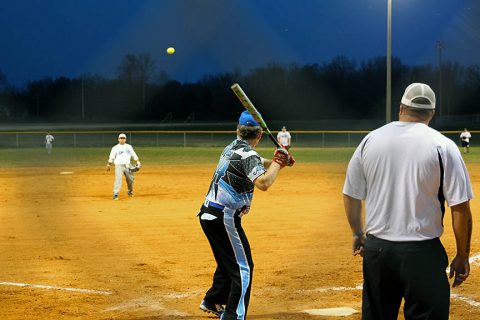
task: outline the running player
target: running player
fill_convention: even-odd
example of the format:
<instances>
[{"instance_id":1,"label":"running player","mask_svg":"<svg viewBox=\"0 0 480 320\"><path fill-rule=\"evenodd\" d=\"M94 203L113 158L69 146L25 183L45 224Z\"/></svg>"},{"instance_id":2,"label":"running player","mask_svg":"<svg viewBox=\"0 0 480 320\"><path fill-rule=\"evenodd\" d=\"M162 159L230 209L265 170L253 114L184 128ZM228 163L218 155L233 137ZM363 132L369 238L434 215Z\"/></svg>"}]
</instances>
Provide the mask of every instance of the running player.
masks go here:
<instances>
[{"instance_id":1,"label":"running player","mask_svg":"<svg viewBox=\"0 0 480 320\"><path fill-rule=\"evenodd\" d=\"M460 135L461 140L462 142L463 152L465 153L469 153L469 145L470 147L469 141L471 137L471 135L469 131L465 128L463 132Z\"/></svg>"},{"instance_id":2,"label":"running player","mask_svg":"<svg viewBox=\"0 0 480 320\"><path fill-rule=\"evenodd\" d=\"M262 129L249 112L244 111L240 117L237 129L237 138L223 150L204 202L198 214L201 226L211 246L217 265L213 278L213 283L199 306L203 311L215 314L224 320L229 319L244 320L246 316L249 302L253 268L253 262L249 243L241 224L241 217L249 211L255 187L265 192L274 182L281 168L293 165L294 159L283 149L276 150L273 160L262 159L254 149L262 137ZM226 305L224 310L222 305Z\"/></svg>"},{"instance_id":3,"label":"running player","mask_svg":"<svg viewBox=\"0 0 480 320\"><path fill-rule=\"evenodd\" d=\"M277 135L277 139L282 146L287 150L289 150L291 146L291 136L289 132L287 131L285 126L283 126L281 131L279 131Z\"/></svg>"},{"instance_id":4,"label":"running player","mask_svg":"<svg viewBox=\"0 0 480 320\"><path fill-rule=\"evenodd\" d=\"M47 154L51 154L52 150L53 143L54 139L53 134L52 136L48 130L47 133L45 137L45 144L47 152Z\"/></svg>"},{"instance_id":5,"label":"running player","mask_svg":"<svg viewBox=\"0 0 480 320\"><path fill-rule=\"evenodd\" d=\"M112 164L115 164L115 176L113 192L113 200L118 200L118 195L121 187L122 181L122 175L125 175L127 183L128 191L128 196L133 198L133 190L134 176L130 170L131 157L136 161L137 166L141 166L139 159L132 146L126 143L126 135L122 132L118 137L118 141L119 143L112 148L110 153L109 158L107 165L107 171L109 171Z\"/></svg>"}]
</instances>

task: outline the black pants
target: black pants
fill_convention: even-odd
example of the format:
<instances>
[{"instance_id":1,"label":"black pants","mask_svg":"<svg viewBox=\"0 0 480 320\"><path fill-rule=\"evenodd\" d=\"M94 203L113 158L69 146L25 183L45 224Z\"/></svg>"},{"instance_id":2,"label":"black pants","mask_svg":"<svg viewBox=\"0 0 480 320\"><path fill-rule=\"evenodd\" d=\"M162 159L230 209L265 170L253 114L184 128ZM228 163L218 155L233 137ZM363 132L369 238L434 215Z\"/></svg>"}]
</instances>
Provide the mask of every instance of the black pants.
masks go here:
<instances>
[{"instance_id":1,"label":"black pants","mask_svg":"<svg viewBox=\"0 0 480 320\"><path fill-rule=\"evenodd\" d=\"M404 315L406 320L421 319L441 320L449 318L450 289L446 271L448 263L448 258L443 246L438 238L425 241L393 242L380 239L369 234L366 241L363 263L364 284L363 291L362 320L384 320L397 319L399 309L403 298L405 299L404 308Z\"/></svg>"},{"instance_id":2,"label":"black pants","mask_svg":"<svg viewBox=\"0 0 480 320\"><path fill-rule=\"evenodd\" d=\"M211 303L227 305L221 319L246 319L250 295L253 269L254 267L249 243L241 224L241 220L235 212L226 208L222 210L211 207L207 208L203 206L199 214L201 226L211 246L217 265L213 280L213 284L206 294L204 300Z\"/></svg>"}]
</instances>

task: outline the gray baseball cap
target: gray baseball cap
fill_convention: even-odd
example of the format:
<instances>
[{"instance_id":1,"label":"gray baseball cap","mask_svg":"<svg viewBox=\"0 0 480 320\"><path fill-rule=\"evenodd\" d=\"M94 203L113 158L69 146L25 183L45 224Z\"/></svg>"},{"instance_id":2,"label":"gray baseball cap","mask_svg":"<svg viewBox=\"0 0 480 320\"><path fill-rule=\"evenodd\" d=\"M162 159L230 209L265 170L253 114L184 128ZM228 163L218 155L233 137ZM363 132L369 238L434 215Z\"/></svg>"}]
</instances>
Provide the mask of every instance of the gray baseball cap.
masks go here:
<instances>
[{"instance_id":1,"label":"gray baseball cap","mask_svg":"<svg viewBox=\"0 0 480 320\"><path fill-rule=\"evenodd\" d=\"M406 106L414 108L434 110L436 101L435 94L431 88L427 84L419 83L412 83L406 88L402 98L401 103Z\"/></svg>"}]
</instances>

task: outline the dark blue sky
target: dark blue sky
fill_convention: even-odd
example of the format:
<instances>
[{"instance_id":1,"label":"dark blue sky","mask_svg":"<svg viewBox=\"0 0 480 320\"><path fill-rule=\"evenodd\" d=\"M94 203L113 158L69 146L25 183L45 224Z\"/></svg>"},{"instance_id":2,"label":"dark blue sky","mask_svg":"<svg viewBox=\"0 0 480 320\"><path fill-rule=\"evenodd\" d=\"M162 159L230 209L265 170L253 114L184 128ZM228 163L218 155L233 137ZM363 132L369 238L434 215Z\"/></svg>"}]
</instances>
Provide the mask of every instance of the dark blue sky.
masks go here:
<instances>
[{"instance_id":1,"label":"dark blue sky","mask_svg":"<svg viewBox=\"0 0 480 320\"><path fill-rule=\"evenodd\" d=\"M162 70L172 78L182 81L195 81L207 74L229 72L237 68L245 72L268 63L323 63L338 55L344 55L359 62L386 54L387 0L83 0L17 0L0 2L0 68L11 84L21 87L26 81L58 76L77 77L85 72L115 78L117 67L126 53L150 53L155 60L157 73ZM411 65L438 63L437 39L445 42L444 59L459 62L465 65L480 64L480 0L393 0L392 35L392 55ZM177 51L175 55L169 57L164 50L173 45Z\"/></svg>"}]
</instances>

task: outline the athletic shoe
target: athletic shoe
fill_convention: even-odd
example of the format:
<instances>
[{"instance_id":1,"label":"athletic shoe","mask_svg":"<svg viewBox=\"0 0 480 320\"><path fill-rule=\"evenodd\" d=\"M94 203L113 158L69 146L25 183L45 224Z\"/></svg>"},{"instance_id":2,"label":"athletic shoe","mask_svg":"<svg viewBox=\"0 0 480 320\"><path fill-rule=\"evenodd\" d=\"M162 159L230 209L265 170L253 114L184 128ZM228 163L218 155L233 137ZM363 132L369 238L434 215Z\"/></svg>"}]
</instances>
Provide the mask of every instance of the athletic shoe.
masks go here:
<instances>
[{"instance_id":1,"label":"athletic shoe","mask_svg":"<svg viewBox=\"0 0 480 320\"><path fill-rule=\"evenodd\" d=\"M118 196L119 195L113 195L113 200L117 201L119 199Z\"/></svg>"},{"instance_id":2,"label":"athletic shoe","mask_svg":"<svg viewBox=\"0 0 480 320\"><path fill-rule=\"evenodd\" d=\"M132 192L128 192L128 197L133 197L134 195L134 193Z\"/></svg>"},{"instance_id":3,"label":"athletic shoe","mask_svg":"<svg viewBox=\"0 0 480 320\"><path fill-rule=\"evenodd\" d=\"M205 312L214 314L215 315L220 317L224 310L225 309L221 306L222 305L209 303L204 300L203 299L199 307L199 308Z\"/></svg>"}]
</instances>

